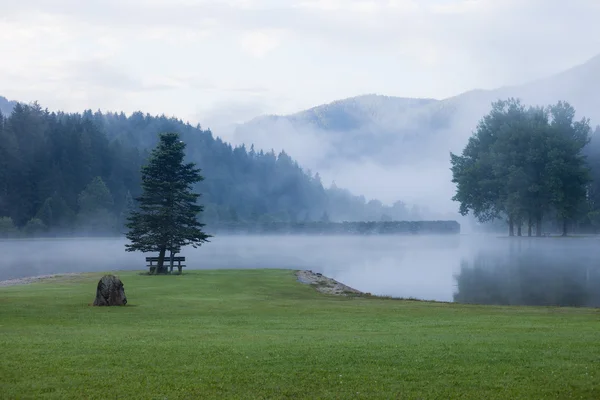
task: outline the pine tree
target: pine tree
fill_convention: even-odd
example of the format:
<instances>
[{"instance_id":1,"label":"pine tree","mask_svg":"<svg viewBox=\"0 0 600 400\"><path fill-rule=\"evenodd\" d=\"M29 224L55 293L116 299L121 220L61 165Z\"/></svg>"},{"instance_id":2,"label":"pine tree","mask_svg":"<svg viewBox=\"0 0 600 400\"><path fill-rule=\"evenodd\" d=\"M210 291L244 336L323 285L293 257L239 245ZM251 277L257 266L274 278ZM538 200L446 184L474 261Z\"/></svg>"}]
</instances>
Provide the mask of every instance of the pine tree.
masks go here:
<instances>
[{"instance_id":1,"label":"pine tree","mask_svg":"<svg viewBox=\"0 0 600 400\"><path fill-rule=\"evenodd\" d=\"M119 216L119 229L122 229L127 223L127 219L135 209L134 201L130 191L127 191L124 202L124 205L122 210Z\"/></svg>"},{"instance_id":2,"label":"pine tree","mask_svg":"<svg viewBox=\"0 0 600 400\"><path fill-rule=\"evenodd\" d=\"M178 133L164 133L159 136L160 141L157 147L152 151L148 164L142 168L142 195L135 199L138 204L138 210L132 212L128 219L127 227L130 229L126 236L132 243L126 245L126 251L159 252L159 260L155 273L165 273L164 262L167 249L173 254L179 252L182 246L191 245L195 248L208 241L209 235L202 231L204 224L200 223L198 218L203 209L202 205L197 204L197 200L200 195L192 192L192 186L204 179L200 174L200 169L196 167L194 163L184 163L184 154L185 144L179 140Z\"/></svg>"},{"instance_id":3,"label":"pine tree","mask_svg":"<svg viewBox=\"0 0 600 400\"><path fill-rule=\"evenodd\" d=\"M36 218L32 218L34 219L29 220L23 229L24 233L30 236L35 236L41 234L47 230L47 227L42 220Z\"/></svg>"},{"instance_id":4,"label":"pine tree","mask_svg":"<svg viewBox=\"0 0 600 400\"><path fill-rule=\"evenodd\" d=\"M115 218L110 211L114 203L113 198L108 188L101 177L95 177L78 196L79 213L78 215L80 226L95 232L105 232L114 230Z\"/></svg>"}]
</instances>

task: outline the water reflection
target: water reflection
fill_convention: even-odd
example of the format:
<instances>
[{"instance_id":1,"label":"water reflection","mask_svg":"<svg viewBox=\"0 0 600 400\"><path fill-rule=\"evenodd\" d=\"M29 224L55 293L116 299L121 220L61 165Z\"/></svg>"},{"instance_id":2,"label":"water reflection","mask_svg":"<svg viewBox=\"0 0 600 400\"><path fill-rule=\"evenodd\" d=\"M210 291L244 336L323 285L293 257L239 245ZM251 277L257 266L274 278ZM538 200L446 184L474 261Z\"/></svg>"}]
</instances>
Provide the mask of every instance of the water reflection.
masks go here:
<instances>
[{"instance_id":1,"label":"water reflection","mask_svg":"<svg viewBox=\"0 0 600 400\"><path fill-rule=\"evenodd\" d=\"M455 274L456 290L453 298L455 302L503 305L575 306L600 306L600 269L597 262L598 251L597 242L586 238L575 238L571 239L517 239L498 249L481 249L471 260L463 259L461 263L460 272Z\"/></svg>"},{"instance_id":2,"label":"water reflection","mask_svg":"<svg viewBox=\"0 0 600 400\"><path fill-rule=\"evenodd\" d=\"M308 269L325 274L359 290L377 295L470 303L579 306L600 306L600 238L504 238L471 235L435 236L420 235L402 236L230 236L222 235L211 239L211 243L197 249L187 248L181 254L186 257L187 269L244 268L275 268ZM0 241L0 280L44 274L117 270L141 270L145 268L144 254L124 252L124 238L91 239L81 239Z\"/></svg>"}]
</instances>

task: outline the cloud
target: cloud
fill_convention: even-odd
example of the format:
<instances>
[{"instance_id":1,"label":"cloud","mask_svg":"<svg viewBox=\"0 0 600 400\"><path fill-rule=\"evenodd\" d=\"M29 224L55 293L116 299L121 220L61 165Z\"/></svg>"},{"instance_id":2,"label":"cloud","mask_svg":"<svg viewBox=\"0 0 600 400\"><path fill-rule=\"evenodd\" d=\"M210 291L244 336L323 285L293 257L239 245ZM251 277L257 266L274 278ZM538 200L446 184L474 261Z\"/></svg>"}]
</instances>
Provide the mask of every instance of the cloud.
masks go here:
<instances>
[{"instance_id":1,"label":"cloud","mask_svg":"<svg viewBox=\"0 0 600 400\"><path fill-rule=\"evenodd\" d=\"M245 52L256 58L261 58L263 57L281 45L282 42L283 30L256 30L243 33L241 39L241 46L244 51Z\"/></svg>"},{"instance_id":2,"label":"cloud","mask_svg":"<svg viewBox=\"0 0 600 400\"><path fill-rule=\"evenodd\" d=\"M63 81L69 81L71 85L75 85L87 90L94 90L98 88L113 89L121 91L137 92L166 90L178 88L180 83L163 76L152 76L148 74L140 74L140 76L135 76L127 73L117 66L112 64L106 60L97 58L95 59L73 61L65 65L56 65L57 72L53 77L54 80Z\"/></svg>"},{"instance_id":3,"label":"cloud","mask_svg":"<svg viewBox=\"0 0 600 400\"><path fill-rule=\"evenodd\" d=\"M217 135L226 135L234 124L262 114L281 114L364 93L376 93L407 97L449 97L474 88L493 88L546 76L585 61L600 51L600 3L596 0L485 0L54 0L0 1L0 54L6 55L0 65L0 95L23 101L39 100L45 107L75 111L88 108L165 113L210 126ZM296 137L278 131L259 137L265 147L285 148L309 164L314 156L330 145L306 132ZM362 183L361 190L388 196L372 182ZM370 171L392 179L393 174L370 167ZM352 172L337 181L352 182ZM409 176L407 171L394 171L400 177Z\"/></svg>"},{"instance_id":4,"label":"cloud","mask_svg":"<svg viewBox=\"0 0 600 400\"><path fill-rule=\"evenodd\" d=\"M203 124L222 136L225 130L230 128L234 125L240 123L257 115L265 113L269 108L263 99L258 99L253 101L249 100L242 101L238 100L229 100L218 102L203 110L198 111L197 118L202 121L206 121Z\"/></svg>"},{"instance_id":5,"label":"cloud","mask_svg":"<svg viewBox=\"0 0 600 400\"><path fill-rule=\"evenodd\" d=\"M17 2L9 2L3 11L8 19L30 19L40 15L61 19L63 26L76 25L82 30L86 26L101 26L119 29L127 28L146 32L148 39L166 41L173 37L177 40L187 37L189 42L219 32L237 35L242 50L253 57L262 57L281 45L281 32L286 31L298 38L312 39L338 46L376 46L403 52L428 65L435 59L450 58L452 54L477 56L481 52L486 56L495 52L509 63L522 59L514 53L525 47L530 51L535 65L540 49L549 53L552 40L539 41L550 34L562 42L564 37L592 36L599 7L595 0L572 0L567 11L562 0L509 0L501 2L489 0L430 0L418 2L414 0L365 0L231 1L180 1L154 0L150 2L135 0L88 2L65 0L50 3L39 0L24 0ZM578 55L583 53L579 44L573 43L560 51ZM434 55L429 47L410 45L414 41L440 44ZM478 63L494 65L483 57ZM537 51L528 43L542 44Z\"/></svg>"},{"instance_id":6,"label":"cloud","mask_svg":"<svg viewBox=\"0 0 600 400\"><path fill-rule=\"evenodd\" d=\"M486 2L479 0L460 0L456 1L452 1L441 3L435 3L428 8L434 13L443 14L451 14L455 15L460 14L466 14L481 11L481 7L485 7Z\"/></svg>"}]
</instances>

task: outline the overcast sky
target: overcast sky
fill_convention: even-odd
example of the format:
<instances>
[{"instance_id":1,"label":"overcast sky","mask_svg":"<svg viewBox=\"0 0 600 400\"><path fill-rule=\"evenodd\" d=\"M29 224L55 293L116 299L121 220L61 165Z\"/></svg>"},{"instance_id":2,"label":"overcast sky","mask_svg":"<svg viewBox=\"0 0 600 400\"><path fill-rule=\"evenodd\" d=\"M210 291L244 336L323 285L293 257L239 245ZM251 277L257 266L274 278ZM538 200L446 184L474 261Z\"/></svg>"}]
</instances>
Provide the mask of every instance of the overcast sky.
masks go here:
<instances>
[{"instance_id":1,"label":"overcast sky","mask_svg":"<svg viewBox=\"0 0 600 400\"><path fill-rule=\"evenodd\" d=\"M546 76L583 62L600 52L600 0L188 0L0 0L0 95L23 102L37 100L50 109L80 111L87 108L130 112L139 109L153 114L162 113L205 125L224 121L239 122L264 113L287 113L341 98L370 93L400 96L445 98L473 88L492 88Z\"/></svg>"}]
</instances>

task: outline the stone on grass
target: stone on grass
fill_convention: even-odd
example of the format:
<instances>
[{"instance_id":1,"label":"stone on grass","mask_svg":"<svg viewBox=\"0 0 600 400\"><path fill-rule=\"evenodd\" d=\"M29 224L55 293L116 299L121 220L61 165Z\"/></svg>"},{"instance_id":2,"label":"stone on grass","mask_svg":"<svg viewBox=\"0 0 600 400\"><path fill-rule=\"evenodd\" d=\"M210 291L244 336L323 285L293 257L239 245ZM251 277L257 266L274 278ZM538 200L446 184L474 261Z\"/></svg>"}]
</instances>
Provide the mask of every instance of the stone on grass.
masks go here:
<instances>
[{"instance_id":1,"label":"stone on grass","mask_svg":"<svg viewBox=\"0 0 600 400\"><path fill-rule=\"evenodd\" d=\"M124 290L124 286L121 280L117 277L113 275L105 275L100 280L97 286L96 297L93 304L95 306L123 306L127 304L127 299Z\"/></svg>"}]
</instances>

